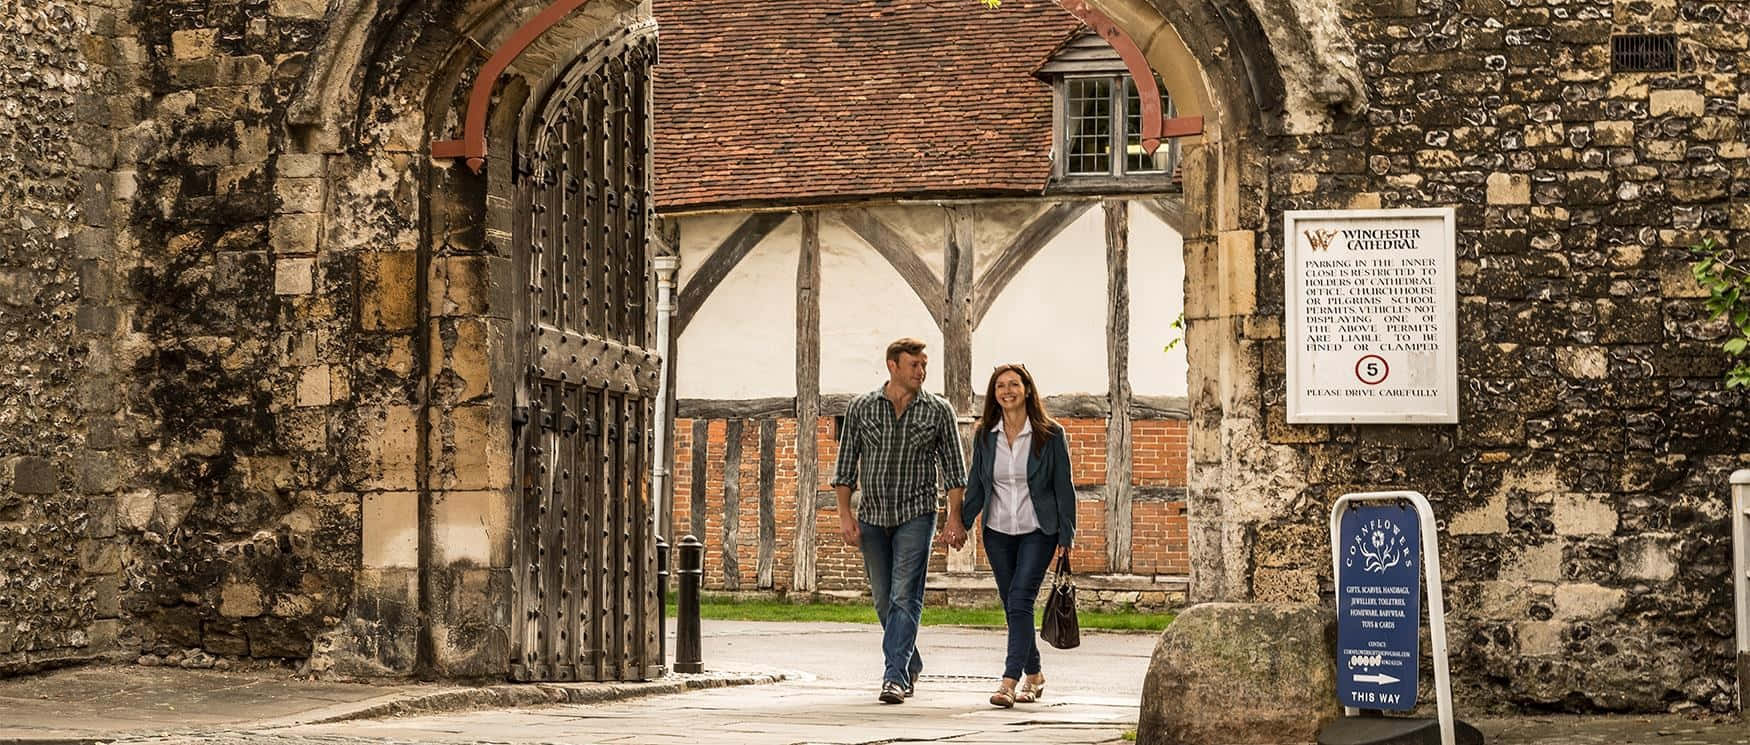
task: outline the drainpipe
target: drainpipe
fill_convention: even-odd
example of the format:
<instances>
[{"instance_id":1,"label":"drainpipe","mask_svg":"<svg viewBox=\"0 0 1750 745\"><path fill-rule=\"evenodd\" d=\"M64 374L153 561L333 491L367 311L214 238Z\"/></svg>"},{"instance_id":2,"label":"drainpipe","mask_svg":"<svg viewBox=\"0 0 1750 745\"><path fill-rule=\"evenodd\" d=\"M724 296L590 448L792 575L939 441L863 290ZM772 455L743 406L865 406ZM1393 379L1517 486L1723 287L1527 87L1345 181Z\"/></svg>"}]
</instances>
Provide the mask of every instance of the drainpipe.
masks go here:
<instances>
[{"instance_id":1,"label":"drainpipe","mask_svg":"<svg viewBox=\"0 0 1750 745\"><path fill-rule=\"evenodd\" d=\"M656 348L663 354L655 407L651 481L653 501L658 507L660 517L655 522L660 536L672 545L675 541L668 526L672 510L666 487L668 473L666 468L669 427L667 404L672 361L667 353L669 347L670 319L674 309L675 274L679 264L679 256L661 255L653 258L658 283L657 326Z\"/></svg>"}]
</instances>

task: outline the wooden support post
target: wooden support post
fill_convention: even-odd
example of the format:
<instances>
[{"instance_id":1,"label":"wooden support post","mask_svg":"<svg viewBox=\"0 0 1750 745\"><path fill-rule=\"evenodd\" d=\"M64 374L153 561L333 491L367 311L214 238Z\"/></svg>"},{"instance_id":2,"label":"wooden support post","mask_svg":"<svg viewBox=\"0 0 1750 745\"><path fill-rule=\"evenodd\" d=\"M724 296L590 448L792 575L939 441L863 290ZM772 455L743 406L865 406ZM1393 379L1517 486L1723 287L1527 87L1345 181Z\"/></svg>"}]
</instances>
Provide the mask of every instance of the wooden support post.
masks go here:
<instances>
[{"instance_id":1,"label":"wooden support post","mask_svg":"<svg viewBox=\"0 0 1750 745\"><path fill-rule=\"evenodd\" d=\"M723 511L721 561L725 590L740 590L739 564L738 560L740 509L740 472L744 424L743 420L729 420L726 425L725 457L723 475Z\"/></svg>"},{"instance_id":2,"label":"wooden support post","mask_svg":"<svg viewBox=\"0 0 1750 745\"><path fill-rule=\"evenodd\" d=\"M802 217L802 233L797 272L797 342L795 415L797 420L796 467L796 516L797 526L793 556L794 567L792 590L811 591L816 587L815 539L816 529L816 497L819 479L817 429L820 412L820 300L819 293L821 270L819 239L819 215L815 212L803 212Z\"/></svg>"},{"instance_id":3,"label":"wooden support post","mask_svg":"<svg viewBox=\"0 0 1750 745\"><path fill-rule=\"evenodd\" d=\"M967 416L974 414L971 348L974 323L974 215L971 207L953 207L948 209L948 242L945 253L944 284L947 300L946 315L943 321L945 393L958 415ZM971 572L977 569L976 549L978 541L969 540L961 549L948 551L947 560L948 570L958 572ZM958 427L963 454L971 440L970 425Z\"/></svg>"},{"instance_id":4,"label":"wooden support post","mask_svg":"<svg viewBox=\"0 0 1750 745\"><path fill-rule=\"evenodd\" d=\"M1106 533L1110 572L1127 574L1131 569L1132 510L1132 471L1130 403L1131 391L1128 377L1129 314L1128 261L1128 203L1123 200L1103 201L1109 290L1107 334L1109 383L1109 407L1106 467Z\"/></svg>"},{"instance_id":5,"label":"wooden support post","mask_svg":"<svg viewBox=\"0 0 1750 745\"><path fill-rule=\"evenodd\" d=\"M709 420L696 418L693 423L689 521L690 525L690 534L703 540L706 536L707 524L706 516L707 504L707 473L709 441L708 434Z\"/></svg>"},{"instance_id":6,"label":"wooden support post","mask_svg":"<svg viewBox=\"0 0 1750 745\"><path fill-rule=\"evenodd\" d=\"M776 440L777 420L773 418L760 419L759 444L759 539L756 569L756 588L761 589L772 589L773 580L776 548L775 485L777 444Z\"/></svg>"},{"instance_id":7,"label":"wooden support post","mask_svg":"<svg viewBox=\"0 0 1750 745\"><path fill-rule=\"evenodd\" d=\"M948 212L949 227L944 272L947 301L942 329L944 340L944 368L946 397L960 415L972 414L971 350L973 299L974 234L972 209L965 207L949 207Z\"/></svg>"}]
</instances>

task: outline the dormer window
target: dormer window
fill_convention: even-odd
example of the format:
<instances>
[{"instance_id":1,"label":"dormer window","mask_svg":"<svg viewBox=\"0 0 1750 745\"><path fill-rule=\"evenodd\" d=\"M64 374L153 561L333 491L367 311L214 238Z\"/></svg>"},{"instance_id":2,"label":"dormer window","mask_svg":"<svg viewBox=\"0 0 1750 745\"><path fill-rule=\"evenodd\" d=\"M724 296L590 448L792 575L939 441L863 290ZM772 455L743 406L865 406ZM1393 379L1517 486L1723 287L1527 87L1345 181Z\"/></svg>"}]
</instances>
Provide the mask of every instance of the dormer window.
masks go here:
<instances>
[{"instance_id":1,"label":"dormer window","mask_svg":"<svg viewBox=\"0 0 1750 745\"><path fill-rule=\"evenodd\" d=\"M1143 151L1141 139L1141 104L1136 85L1118 56L1096 33L1084 32L1064 43L1036 73L1053 84L1055 108L1054 179L1060 186L1111 182L1113 178L1141 186L1157 186L1169 182L1176 162L1177 146L1171 142L1163 143L1152 156ZM1171 99L1161 90L1165 117L1174 116ZM1148 82L1161 88L1158 79Z\"/></svg>"}]
</instances>

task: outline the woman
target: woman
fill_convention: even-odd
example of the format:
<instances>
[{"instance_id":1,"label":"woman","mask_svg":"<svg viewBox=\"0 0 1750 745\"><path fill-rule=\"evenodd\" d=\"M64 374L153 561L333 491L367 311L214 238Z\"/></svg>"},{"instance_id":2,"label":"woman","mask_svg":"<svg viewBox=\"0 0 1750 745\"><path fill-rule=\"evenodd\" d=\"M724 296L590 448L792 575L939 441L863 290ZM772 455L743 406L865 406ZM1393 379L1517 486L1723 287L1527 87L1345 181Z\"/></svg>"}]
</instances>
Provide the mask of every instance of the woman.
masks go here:
<instances>
[{"instance_id":1,"label":"woman","mask_svg":"<svg viewBox=\"0 0 1750 745\"><path fill-rule=\"evenodd\" d=\"M1076 523L1075 495L1071 477L1069 453L1063 426L1045 414L1033 379L1022 364L998 365L988 382L982 415L975 428L973 456L962 506L951 504L945 539L958 548L975 518L984 513L983 541L1006 615L1008 638L1002 683L989 699L993 705L1004 708L1041 699L1045 685L1034 627L1034 605L1046 571L1056 558L1070 554Z\"/></svg>"}]
</instances>

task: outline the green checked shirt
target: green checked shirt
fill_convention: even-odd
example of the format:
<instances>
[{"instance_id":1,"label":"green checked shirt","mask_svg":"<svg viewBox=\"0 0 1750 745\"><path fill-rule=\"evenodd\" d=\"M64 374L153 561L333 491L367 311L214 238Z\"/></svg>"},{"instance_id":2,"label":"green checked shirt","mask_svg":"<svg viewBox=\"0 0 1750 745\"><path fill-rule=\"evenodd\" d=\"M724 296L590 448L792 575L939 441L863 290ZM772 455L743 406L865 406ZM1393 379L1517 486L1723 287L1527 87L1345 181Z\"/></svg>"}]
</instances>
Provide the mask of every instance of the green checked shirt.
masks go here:
<instances>
[{"instance_id":1,"label":"green checked shirt","mask_svg":"<svg viewBox=\"0 0 1750 745\"><path fill-rule=\"evenodd\" d=\"M884 386L854 399L848 406L840 434L839 454L831 485L858 488L860 478L862 497L857 509L857 519L876 526L892 527L937 510L937 466L941 468L944 489L964 488L966 471L953 408L943 397L921 390L901 416L896 416L892 402L884 395Z\"/></svg>"}]
</instances>

